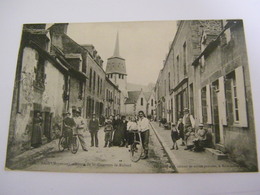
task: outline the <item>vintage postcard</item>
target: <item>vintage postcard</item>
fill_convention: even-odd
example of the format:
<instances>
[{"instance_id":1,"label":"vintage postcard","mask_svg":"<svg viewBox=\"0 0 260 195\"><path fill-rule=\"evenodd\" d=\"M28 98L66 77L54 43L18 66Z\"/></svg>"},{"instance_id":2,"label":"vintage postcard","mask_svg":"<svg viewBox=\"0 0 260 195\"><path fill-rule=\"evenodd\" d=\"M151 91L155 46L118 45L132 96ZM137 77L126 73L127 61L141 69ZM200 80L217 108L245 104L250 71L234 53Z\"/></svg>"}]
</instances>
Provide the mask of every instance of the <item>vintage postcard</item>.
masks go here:
<instances>
[{"instance_id":1,"label":"vintage postcard","mask_svg":"<svg viewBox=\"0 0 260 195\"><path fill-rule=\"evenodd\" d=\"M257 172L258 168L252 94L243 20L224 20L190 20L168 21L130 22L28 24L23 25L13 93L6 161L6 170L99 173L209 173L232 172Z\"/></svg>"}]
</instances>

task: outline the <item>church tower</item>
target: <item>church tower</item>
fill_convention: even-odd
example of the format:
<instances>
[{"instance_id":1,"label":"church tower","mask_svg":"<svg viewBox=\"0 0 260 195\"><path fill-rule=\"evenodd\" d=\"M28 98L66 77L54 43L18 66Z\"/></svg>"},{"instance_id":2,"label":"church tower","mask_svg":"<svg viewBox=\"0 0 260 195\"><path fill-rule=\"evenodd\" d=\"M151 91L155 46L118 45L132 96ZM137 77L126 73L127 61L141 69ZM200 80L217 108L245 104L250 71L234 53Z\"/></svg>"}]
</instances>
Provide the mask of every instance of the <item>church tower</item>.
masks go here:
<instances>
[{"instance_id":1,"label":"church tower","mask_svg":"<svg viewBox=\"0 0 260 195\"><path fill-rule=\"evenodd\" d=\"M109 79L116 85L118 86L121 91L121 113L125 113L124 103L127 97L128 97L127 88L127 75L126 70L125 59L120 56L119 51L119 34L117 33L116 41L115 46L114 52L113 56L107 59L106 74Z\"/></svg>"}]
</instances>

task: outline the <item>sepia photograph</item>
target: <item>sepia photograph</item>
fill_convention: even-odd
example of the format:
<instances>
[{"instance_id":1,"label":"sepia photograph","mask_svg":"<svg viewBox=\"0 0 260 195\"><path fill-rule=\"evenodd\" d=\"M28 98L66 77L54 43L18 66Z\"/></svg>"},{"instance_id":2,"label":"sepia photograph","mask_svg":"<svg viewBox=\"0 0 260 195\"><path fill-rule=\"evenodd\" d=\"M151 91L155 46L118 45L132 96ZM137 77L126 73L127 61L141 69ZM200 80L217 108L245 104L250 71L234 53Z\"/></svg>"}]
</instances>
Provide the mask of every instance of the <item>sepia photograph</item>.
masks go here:
<instances>
[{"instance_id":1,"label":"sepia photograph","mask_svg":"<svg viewBox=\"0 0 260 195\"><path fill-rule=\"evenodd\" d=\"M98 173L217 173L244 172L258 172L256 137L251 83L243 19L219 19L217 20L194 20L78 23L29 23L22 26L13 92L5 169L10 170L59 172Z\"/></svg>"}]
</instances>

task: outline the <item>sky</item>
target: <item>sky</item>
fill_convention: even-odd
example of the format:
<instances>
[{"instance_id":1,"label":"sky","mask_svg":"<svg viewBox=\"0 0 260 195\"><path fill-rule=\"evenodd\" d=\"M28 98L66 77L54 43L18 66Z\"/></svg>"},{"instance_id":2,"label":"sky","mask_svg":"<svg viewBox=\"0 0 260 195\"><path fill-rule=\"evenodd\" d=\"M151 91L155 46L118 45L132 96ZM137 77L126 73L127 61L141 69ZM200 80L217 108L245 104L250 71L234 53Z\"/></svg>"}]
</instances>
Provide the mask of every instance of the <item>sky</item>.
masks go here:
<instances>
[{"instance_id":1,"label":"sky","mask_svg":"<svg viewBox=\"0 0 260 195\"><path fill-rule=\"evenodd\" d=\"M93 44L99 55L100 55L104 62L104 70L107 63L107 59L113 55L114 51L117 32L119 33L119 46L120 56L126 60L126 68L128 76L127 81L131 83L146 85L150 83L155 83L158 77L159 72L163 65L163 61L168 53L170 44L173 40L176 30L176 21L157 21L151 22L119 22L97 23L70 23L68 27L68 35L79 44Z\"/></svg>"}]
</instances>

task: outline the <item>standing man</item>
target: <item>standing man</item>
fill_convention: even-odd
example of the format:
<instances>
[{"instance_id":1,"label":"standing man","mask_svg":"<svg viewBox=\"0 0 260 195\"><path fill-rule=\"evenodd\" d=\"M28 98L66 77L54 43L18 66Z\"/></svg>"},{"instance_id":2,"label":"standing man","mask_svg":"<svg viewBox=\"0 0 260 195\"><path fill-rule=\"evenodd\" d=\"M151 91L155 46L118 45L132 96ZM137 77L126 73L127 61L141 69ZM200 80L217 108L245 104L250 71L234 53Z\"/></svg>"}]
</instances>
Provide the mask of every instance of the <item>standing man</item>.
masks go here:
<instances>
[{"instance_id":1,"label":"standing man","mask_svg":"<svg viewBox=\"0 0 260 195\"><path fill-rule=\"evenodd\" d=\"M149 126L150 122L149 121L145 116L144 112L143 111L139 111L138 113L138 117L139 117L137 122L138 128L138 129L141 133L141 137L144 149L144 151L145 155L143 159L147 159L148 157L148 151L149 147L148 149L149 143L149 133L150 135L149 129L150 127Z\"/></svg>"},{"instance_id":2,"label":"standing man","mask_svg":"<svg viewBox=\"0 0 260 195\"><path fill-rule=\"evenodd\" d=\"M96 118L95 114L93 114L91 120L89 122L89 126L88 126L90 134L91 134L91 147L93 147L94 146L94 142L96 147L98 147L98 134L99 126L99 122Z\"/></svg>"},{"instance_id":3,"label":"standing man","mask_svg":"<svg viewBox=\"0 0 260 195\"><path fill-rule=\"evenodd\" d=\"M187 144L187 136L186 134L188 133L189 129L194 129L195 125L195 121L193 117L189 112L189 109L188 108L184 108L183 124L184 126L184 131L186 146Z\"/></svg>"},{"instance_id":4,"label":"standing man","mask_svg":"<svg viewBox=\"0 0 260 195\"><path fill-rule=\"evenodd\" d=\"M86 145L83 134L84 130L84 120L81 116L81 112L78 110L74 111L75 113L74 122L75 120L76 128L75 127L76 132L75 133L77 134L81 145L83 150L86 151L88 151Z\"/></svg>"}]
</instances>

